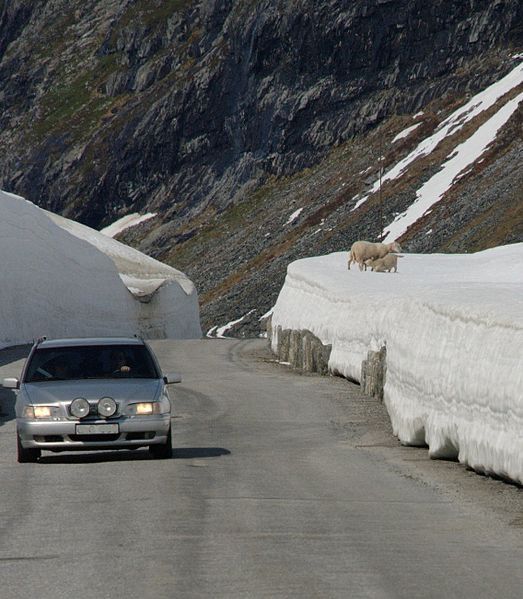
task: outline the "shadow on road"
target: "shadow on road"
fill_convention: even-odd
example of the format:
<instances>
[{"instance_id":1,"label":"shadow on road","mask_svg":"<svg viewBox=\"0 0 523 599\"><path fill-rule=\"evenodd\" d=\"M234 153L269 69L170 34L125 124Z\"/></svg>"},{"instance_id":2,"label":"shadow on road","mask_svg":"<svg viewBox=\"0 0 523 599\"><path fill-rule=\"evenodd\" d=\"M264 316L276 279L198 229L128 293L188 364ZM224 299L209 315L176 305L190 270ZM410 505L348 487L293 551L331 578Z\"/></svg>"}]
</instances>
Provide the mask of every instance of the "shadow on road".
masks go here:
<instances>
[{"instance_id":1,"label":"shadow on road","mask_svg":"<svg viewBox=\"0 0 523 599\"><path fill-rule=\"evenodd\" d=\"M15 407L16 395L14 391L10 389L5 389L0 386L0 422L0 426L15 418ZM12 363L17 362L27 357L32 345L21 345L8 347L0 350L0 368L7 366ZM4 368L2 373L0 373L0 385L4 377L13 376L20 377L22 365L18 365L12 368L12 372L8 369Z\"/></svg>"},{"instance_id":2,"label":"shadow on road","mask_svg":"<svg viewBox=\"0 0 523 599\"><path fill-rule=\"evenodd\" d=\"M224 455L229 455L232 453L230 451L224 448L216 447L200 447L196 448L178 448L173 449L173 455L174 459L192 459L201 458L218 457Z\"/></svg>"},{"instance_id":3,"label":"shadow on road","mask_svg":"<svg viewBox=\"0 0 523 599\"><path fill-rule=\"evenodd\" d=\"M150 460L153 459L150 455L147 450L142 448L138 450L102 451L93 452L63 453L52 454L45 452L38 461L43 464L83 464L111 462L134 461Z\"/></svg>"},{"instance_id":4,"label":"shadow on road","mask_svg":"<svg viewBox=\"0 0 523 599\"><path fill-rule=\"evenodd\" d=\"M11 420L15 419L15 408L16 396L14 391L0 387L0 426Z\"/></svg>"},{"instance_id":5,"label":"shadow on road","mask_svg":"<svg viewBox=\"0 0 523 599\"><path fill-rule=\"evenodd\" d=\"M51 454L47 453L43 454L39 461L41 464L85 464L111 462L132 461L155 460L149 453L147 449L142 448L137 450L128 450L68 453ZM217 457L231 454L229 450L217 447L200 447L196 448L173 448L173 459L188 459Z\"/></svg>"}]
</instances>

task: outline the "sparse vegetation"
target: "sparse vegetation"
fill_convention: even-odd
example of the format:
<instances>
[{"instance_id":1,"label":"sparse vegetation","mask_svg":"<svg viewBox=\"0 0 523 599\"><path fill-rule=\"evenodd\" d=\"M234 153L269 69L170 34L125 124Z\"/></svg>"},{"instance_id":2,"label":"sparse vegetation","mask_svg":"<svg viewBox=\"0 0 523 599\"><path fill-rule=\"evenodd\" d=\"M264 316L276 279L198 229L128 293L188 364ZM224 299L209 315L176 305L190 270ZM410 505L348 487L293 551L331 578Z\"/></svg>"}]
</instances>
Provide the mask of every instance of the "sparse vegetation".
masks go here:
<instances>
[{"instance_id":1,"label":"sparse vegetation","mask_svg":"<svg viewBox=\"0 0 523 599\"><path fill-rule=\"evenodd\" d=\"M100 124L100 118L116 100L104 95L99 89L110 73L115 71L117 67L117 57L114 55L102 56L92 69L68 80L63 80L59 86L53 89L44 96L41 101L41 116L32 126L32 133L35 138L41 140L50 133L69 132L74 139L80 139Z\"/></svg>"},{"instance_id":2,"label":"sparse vegetation","mask_svg":"<svg viewBox=\"0 0 523 599\"><path fill-rule=\"evenodd\" d=\"M142 26L149 30L154 30L159 27L164 26L169 18L174 14L191 6L195 0L136 0L130 4L120 17L113 29L110 40L110 44L114 46L118 34L121 30L131 26L137 27Z\"/></svg>"},{"instance_id":3,"label":"sparse vegetation","mask_svg":"<svg viewBox=\"0 0 523 599\"><path fill-rule=\"evenodd\" d=\"M123 15L119 23L120 27L124 27L131 23L140 23L147 27L152 28L164 22L175 13L188 7L195 2L193 0L135 0L127 9Z\"/></svg>"}]
</instances>

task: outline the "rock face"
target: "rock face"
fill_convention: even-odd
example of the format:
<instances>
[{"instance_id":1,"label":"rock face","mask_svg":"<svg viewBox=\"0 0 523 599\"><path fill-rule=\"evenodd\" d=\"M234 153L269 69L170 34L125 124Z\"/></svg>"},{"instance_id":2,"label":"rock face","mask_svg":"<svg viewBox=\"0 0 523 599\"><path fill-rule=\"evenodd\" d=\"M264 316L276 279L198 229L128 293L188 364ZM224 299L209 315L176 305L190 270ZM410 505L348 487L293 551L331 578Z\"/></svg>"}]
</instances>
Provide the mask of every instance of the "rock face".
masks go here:
<instances>
[{"instance_id":1,"label":"rock face","mask_svg":"<svg viewBox=\"0 0 523 599\"><path fill-rule=\"evenodd\" d=\"M11 0L0 7L0 143L5 150L0 155L0 187L19 194L44 207L98 229L129 213L151 211L161 215L123 239L155 257L183 268L203 292L202 315L204 324L221 324L248 312L254 301L260 311L270 306L292 252L290 241L273 228L283 210L290 214L293 200L323 193L323 204L348 202L334 182L348 172L354 174L343 194L356 184L356 173L374 165L379 148L367 139L380 126L379 139L390 140L399 115L409 115L433 105L424 127L436 127L439 111L500 77L513 66L515 52L522 47L523 8L519 0L461 2L444 0L264 0L254 3L248 0L56 0L52 3ZM481 245L479 233L470 233L467 202L460 204L456 234L412 241L416 250L459 249ZM331 177L320 178L329 167L324 165L313 181L302 179L302 189L287 188L346 144L352 144L351 164L339 162ZM343 224L336 219L346 238L374 231L364 219ZM484 165L512 176L522 148L512 146L505 166ZM487 202L483 210L476 208L476 220L489 209L496 219L498 193L486 189ZM266 288L252 273L260 273L272 260L277 260ZM322 238L319 252L335 247L334 240ZM271 200L268 190L288 198L287 204ZM317 251L310 244L297 252ZM507 226L500 242L510 240ZM253 228L246 239L240 231Z\"/></svg>"},{"instance_id":2,"label":"rock face","mask_svg":"<svg viewBox=\"0 0 523 599\"><path fill-rule=\"evenodd\" d=\"M277 335L277 345L276 354L282 363L287 363L294 368L311 373L318 373L324 375L328 373L328 363L331 350L331 345L325 345L314 335L310 331L304 330L293 330L287 329L283 330L280 326ZM269 326L269 345L271 345L272 337L272 333Z\"/></svg>"},{"instance_id":3,"label":"rock face","mask_svg":"<svg viewBox=\"0 0 523 599\"><path fill-rule=\"evenodd\" d=\"M274 352L281 363L288 364L293 368L309 373L316 373L324 375L329 374L329 359L333 345L328 344L324 345L314 334L307 330L283 329L278 325L275 337L277 341ZM386 371L386 347L382 347L379 351L369 351L366 358L361 365L360 383L362 392L367 395L383 401ZM267 327L269 347L273 349L273 332L269 321Z\"/></svg>"},{"instance_id":4,"label":"rock face","mask_svg":"<svg viewBox=\"0 0 523 599\"><path fill-rule=\"evenodd\" d=\"M376 398L382 400L384 391L386 371L386 347L382 347L378 352L369 351L367 355L367 359L362 362L361 375L361 385L363 393Z\"/></svg>"}]
</instances>

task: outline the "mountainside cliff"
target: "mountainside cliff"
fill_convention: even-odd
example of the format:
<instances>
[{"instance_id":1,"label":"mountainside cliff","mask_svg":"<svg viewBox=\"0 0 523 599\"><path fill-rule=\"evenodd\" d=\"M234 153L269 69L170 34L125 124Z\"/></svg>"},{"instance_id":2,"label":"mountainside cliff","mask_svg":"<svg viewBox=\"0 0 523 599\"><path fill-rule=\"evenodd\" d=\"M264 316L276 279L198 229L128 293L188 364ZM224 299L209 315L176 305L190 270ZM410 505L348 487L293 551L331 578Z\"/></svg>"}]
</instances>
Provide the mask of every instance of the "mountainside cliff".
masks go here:
<instances>
[{"instance_id":1,"label":"mountainside cliff","mask_svg":"<svg viewBox=\"0 0 523 599\"><path fill-rule=\"evenodd\" d=\"M386 187L360 210L351 211L381 166L385 169L411 150L419 140L435 131L446 116L476 93L503 77L518 63L523 45L523 6L519 0L259 0L66 0L40 1L4 0L0 5L0 187L24 196L41 206L99 229L132 212L154 212L156 216L122 234L119 238L187 273L199 288L204 329L251 313L244 331L254 334L260 327L257 319L273 304L289 259L346 248L357 238L378 239L384 226L411 203L419 186L437 171L446 155L434 156L404 177L401 185ZM408 251L471 251L523 239L521 108L499 132L494 145L438 205L423 227L414 227L401 238ZM414 132L394 144L391 140L421 112Z\"/></svg>"}]
</instances>

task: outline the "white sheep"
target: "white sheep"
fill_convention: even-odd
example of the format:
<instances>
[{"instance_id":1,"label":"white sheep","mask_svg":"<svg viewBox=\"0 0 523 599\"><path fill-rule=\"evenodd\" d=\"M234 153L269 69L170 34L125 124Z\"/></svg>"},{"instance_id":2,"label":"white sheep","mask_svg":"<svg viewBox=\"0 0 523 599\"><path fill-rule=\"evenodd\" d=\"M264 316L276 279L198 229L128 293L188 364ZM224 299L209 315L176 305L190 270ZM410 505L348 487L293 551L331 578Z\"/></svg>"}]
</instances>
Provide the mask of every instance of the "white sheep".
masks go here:
<instances>
[{"instance_id":1,"label":"white sheep","mask_svg":"<svg viewBox=\"0 0 523 599\"><path fill-rule=\"evenodd\" d=\"M404 256L396 254L390 253L382 258L374 259L369 259L365 261L365 265L371 267L371 270L375 272L391 272L391 270L397 271L397 259Z\"/></svg>"},{"instance_id":2,"label":"white sheep","mask_svg":"<svg viewBox=\"0 0 523 599\"><path fill-rule=\"evenodd\" d=\"M385 257L389 252L402 252L400 245L396 242L386 243L375 243L364 241L355 241L352 245L348 258L348 268L350 271L350 266L352 262L358 263L360 270L366 269L365 261L371 259L377 259Z\"/></svg>"}]
</instances>

